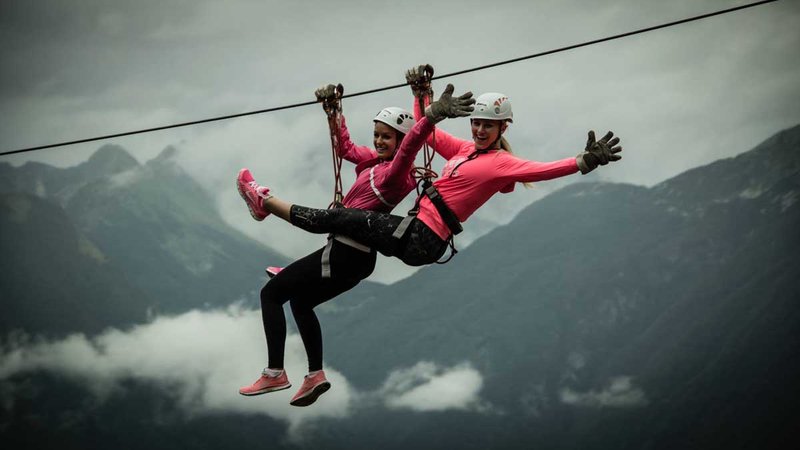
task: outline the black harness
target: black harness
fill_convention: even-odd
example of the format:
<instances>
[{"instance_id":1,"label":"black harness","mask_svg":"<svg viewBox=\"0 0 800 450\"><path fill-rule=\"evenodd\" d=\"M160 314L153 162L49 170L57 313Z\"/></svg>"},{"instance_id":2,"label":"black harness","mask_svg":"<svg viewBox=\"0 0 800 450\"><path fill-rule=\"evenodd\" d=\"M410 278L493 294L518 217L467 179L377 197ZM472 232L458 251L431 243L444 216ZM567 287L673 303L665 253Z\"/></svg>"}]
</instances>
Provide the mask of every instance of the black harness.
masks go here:
<instances>
[{"instance_id":1,"label":"black harness","mask_svg":"<svg viewBox=\"0 0 800 450\"><path fill-rule=\"evenodd\" d=\"M408 216L402 220L393 234L394 238L401 239L406 233L409 225L418 214L420 201L423 194L427 197L437 210L450 231L451 234L447 242L451 250L450 256L445 261L437 261L438 264L444 264L453 258L458 252L454 244L454 236L462 232L463 228L455 213L448 207L438 190L428 178L423 178L419 183L417 189L419 194L417 200L413 209L408 212ZM484 150L476 150L463 161L457 164L450 173L451 178L461 165L476 158L482 154L488 153L488 149Z\"/></svg>"}]
</instances>

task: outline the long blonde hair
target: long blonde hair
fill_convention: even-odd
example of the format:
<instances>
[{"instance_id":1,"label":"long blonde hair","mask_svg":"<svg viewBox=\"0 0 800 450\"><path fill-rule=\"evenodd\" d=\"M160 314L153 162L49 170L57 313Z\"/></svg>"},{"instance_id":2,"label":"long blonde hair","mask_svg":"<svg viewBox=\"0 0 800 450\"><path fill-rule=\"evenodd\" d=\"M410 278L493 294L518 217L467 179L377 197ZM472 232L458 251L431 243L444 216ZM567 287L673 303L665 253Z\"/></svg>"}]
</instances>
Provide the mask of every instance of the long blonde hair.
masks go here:
<instances>
[{"instance_id":1,"label":"long blonde hair","mask_svg":"<svg viewBox=\"0 0 800 450\"><path fill-rule=\"evenodd\" d=\"M500 148L503 150L507 151L508 153L513 155L515 153L513 153L511 145L505 137L501 135L500 140ZM527 189L533 188L533 183L529 182L522 182L522 183Z\"/></svg>"},{"instance_id":2,"label":"long blonde hair","mask_svg":"<svg viewBox=\"0 0 800 450\"><path fill-rule=\"evenodd\" d=\"M514 154L512 150L511 145L506 139L505 137L501 135L500 140L500 148L510 153L510 154Z\"/></svg>"}]
</instances>

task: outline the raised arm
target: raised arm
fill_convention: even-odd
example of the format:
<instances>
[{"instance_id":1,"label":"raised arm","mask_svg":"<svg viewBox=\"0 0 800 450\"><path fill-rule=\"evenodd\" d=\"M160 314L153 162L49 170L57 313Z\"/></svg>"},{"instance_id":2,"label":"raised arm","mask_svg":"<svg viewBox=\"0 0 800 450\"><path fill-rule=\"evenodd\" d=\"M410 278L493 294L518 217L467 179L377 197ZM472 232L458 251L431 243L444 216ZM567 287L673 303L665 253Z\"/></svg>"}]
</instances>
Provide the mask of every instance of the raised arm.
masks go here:
<instances>
[{"instance_id":1,"label":"raised arm","mask_svg":"<svg viewBox=\"0 0 800 450\"><path fill-rule=\"evenodd\" d=\"M426 138L433 130L436 123L447 118L462 117L471 114L473 101L471 91L456 97L453 96L454 88L452 84L448 84L441 96L438 100L430 104L426 109L425 115L419 119L406 136L393 160L390 169L389 178L406 176L413 165L414 159L421 148Z\"/></svg>"},{"instance_id":2,"label":"raised arm","mask_svg":"<svg viewBox=\"0 0 800 450\"><path fill-rule=\"evenodd\" d=\"M339 147L338 151L340 156L350 162L357 164L363 161L375 158L378 156L376 151L366 146L360 146L355 144L351 139L344 116L342 114L340 126L338 131Z\"/></svg>"},{"instance_id":3,"label":"raised arm","mask_svg":"<svg viewBox=\"0 0 800 450\"><path fill-rule=\"evenodd\" d=\"M386 183L391 184L398 183L408 176L414 165L415 159L425 140L430 134L434 128L434 124L424 117L421 117L415 124L404 138L393 159L387 172Z\"/></svg>"},{"instance_id":4,"label":"raised arm","mask_svg":"<svg viewBox=\"0 0 800 450\"><path fill-rule=\"evenodd\" d=\"M432 68L428 65L421 65L410 69L406 73L406 78L408 83L411 87L414 97L413 112L415 120L419 121L424 114L424 110L420 106L418 98L423 98L424 108L430 105L430 84L425 82L428 73L432 73ZM432 135L427 138L427 144L431 146L439 155L448 160L458 153L463 146L470 142L458 138L438 128L435 133L435 137Z\"/></svg>"},{"instance_id":5,"label":"raised arm","mask_svg":"<svg viewBox=\"0 0 800 450\"><path fill-rule=\"evenodd\" d=\"M355 164L377 157L377 152L365 146L358 146L351 140L344 116L341 113L339 101L342 90L337 91L337 87L332 84L328 84L321 87L315 91L315 95L318 101L322 102L323 109L329 114L329 109L335 108L334 110L339 112L340 123L335 131L339 144L338 149L339 156Z\"/></svg>"}]
</instances>

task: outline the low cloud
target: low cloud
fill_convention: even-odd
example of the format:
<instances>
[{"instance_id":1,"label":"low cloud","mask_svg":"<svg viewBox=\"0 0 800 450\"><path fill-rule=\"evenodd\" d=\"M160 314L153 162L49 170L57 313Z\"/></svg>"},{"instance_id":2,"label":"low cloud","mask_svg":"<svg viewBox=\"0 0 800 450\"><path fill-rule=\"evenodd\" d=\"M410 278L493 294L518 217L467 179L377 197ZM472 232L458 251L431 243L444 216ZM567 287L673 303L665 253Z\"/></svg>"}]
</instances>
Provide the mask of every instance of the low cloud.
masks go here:
<instances>
[{"instance_id":1,"label":"low cloud","mask_svg":"<svg viewBox=\"0 0 800 450\"><path fill-rule=\"evenodd\" d=\"M145 324L138 325L126 330L110 329L94 337L78 333L59 340L46 340L25 335L14 336L0 345L0 381L6 381L0 399L6 409L12 408L14 377L37 371L56 373L85 387L100 403L123 388L126 379L155 383L164 387L188 416L216 413L262 414L287 423L289 441L301 441L318 418L345 418L352 415L357 405L423 412L454 410L486 412L489 406L478 397L484 382L480 373L467 362L444 368L432 362L420 362L411 367L392 371L377 391L357 392L341 373L327 365L326 374L334 387L312 408L296 408L289 405L289 400L299 386L307 368L306 356L299 334L288 334L286 344L286 369L294 388L263 396L245 397L238 394L238 388L256 380L266 362L266 352L260 312L235 305L224 310L192 311L176 316L160 316Z\"/></svg>"},{"instance_id":2,"label":"low cloud","mask_svg":"<svg viewBox=\"0 0 800 450\"><path fill-rule=\"evenodd\" d=\"M431 362L420 362L412 367L395 371L390 374L380 390L380 394L386 406L391 409L408 409L421 412L432 411L459 410L483 410L487 407L482 404L478 395L483 385L483 379L479 372L468 363L464 363L448 368L443 368Z\"/></svg>"},{"instance_id":3,"label":"low cloud","mask_svg":"<svg viewBox=\"0 0 800 450\"><path fill-rule=\"evenodd\" d=\"M290 436L296 434L302 422L321 417L344 417L350 414L353 390L342 374L328 366L326 373L334 388L312 408L296 408L289 405L289 400L301 383L307 368L306 356L299 336L291 333L286 340L286 368L294 388L268 395L251 398L240 396L237 389L256 380L266 362L266 352L260 314L257 310L244 310L235 306L223 311L193 311L177 316L159 317L150 322L124 331L111 329L95 337L75 334L58 341L18 342L7 343L0 351L0 381L30 371L54 371L83 384L101 400L124 384L119 381L130 378L158 383L167 387L176 398L178 405L189 415L218 412L263 414L288 423Z\"/></svg>"},{"instance_id":4,"label":"low cloud","mask_svg":"<svg viewBox=\"0 0 800 450\"><path fill-rule=\"evenodd\" d=\"M643 406L648 403L647 399L643 390L639 388L635 387L630 376L622 376L611 379L608 387L600 391L592 390L585 392L577 392L565 387L560 393L560 398L563 403L571 405L587 407L634 407Z\"/></svg>"}]
</instances>

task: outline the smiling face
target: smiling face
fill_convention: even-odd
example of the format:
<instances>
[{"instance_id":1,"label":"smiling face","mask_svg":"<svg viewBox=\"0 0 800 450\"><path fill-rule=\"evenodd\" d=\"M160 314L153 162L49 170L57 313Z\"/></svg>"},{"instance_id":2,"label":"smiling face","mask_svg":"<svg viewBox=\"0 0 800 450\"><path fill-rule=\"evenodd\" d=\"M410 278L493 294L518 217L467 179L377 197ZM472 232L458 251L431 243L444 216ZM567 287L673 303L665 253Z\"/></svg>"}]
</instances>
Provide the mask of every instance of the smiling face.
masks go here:
<instances>
[{"instance_id":1,"label":"smiling face","mask_svg":"<svg viewBox=\"0 0 800 450\"><path fill-rule=\"evenodd\" d=\"M490 146L497 143L500 135L507 125L503 122L498 120L479 119L471 119L471 128L473 141L475 142L476 149L481 150L487 149Z\"/></svg>"},{"instance_id":2,"label":"smiling face","mask_svg":"<svg viewBox=\"0 0 800 450\"><path fill-rule=\"evenodd\" d=\"M396 130L384 123L376 121L374 126L373 143L375 149L381 159L387 160L392 158L396 151L398 143L397 137L398 133Z\"/></svg>"}]
</instances>

